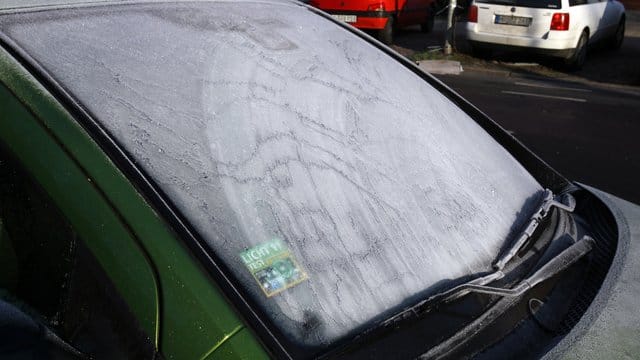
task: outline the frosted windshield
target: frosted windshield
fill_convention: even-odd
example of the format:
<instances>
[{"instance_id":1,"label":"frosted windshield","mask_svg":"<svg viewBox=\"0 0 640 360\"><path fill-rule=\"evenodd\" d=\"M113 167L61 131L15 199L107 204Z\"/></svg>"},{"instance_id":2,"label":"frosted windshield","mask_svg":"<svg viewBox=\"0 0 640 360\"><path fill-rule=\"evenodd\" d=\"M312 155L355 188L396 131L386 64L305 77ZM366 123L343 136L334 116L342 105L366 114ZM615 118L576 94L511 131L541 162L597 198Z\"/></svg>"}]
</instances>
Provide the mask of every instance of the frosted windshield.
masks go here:
<instances>
[{"instance_id":1,"label":"frosted windshield","mask_svg":"<svg viewBox=\"0 0 640 360\"><path fill-rule=\"evenodd\" d=\"M418 76L365 41L300 5L244 2L136 5L19 14L0 19L1 29L33 56L89 110L154 180L220 259L232 270L237 281L288 338L306 346L325 346L442 287L457 278L487 270L519 222L530 213L542 188L525 169L460 109Z\"/></svg>"}]
</instances>

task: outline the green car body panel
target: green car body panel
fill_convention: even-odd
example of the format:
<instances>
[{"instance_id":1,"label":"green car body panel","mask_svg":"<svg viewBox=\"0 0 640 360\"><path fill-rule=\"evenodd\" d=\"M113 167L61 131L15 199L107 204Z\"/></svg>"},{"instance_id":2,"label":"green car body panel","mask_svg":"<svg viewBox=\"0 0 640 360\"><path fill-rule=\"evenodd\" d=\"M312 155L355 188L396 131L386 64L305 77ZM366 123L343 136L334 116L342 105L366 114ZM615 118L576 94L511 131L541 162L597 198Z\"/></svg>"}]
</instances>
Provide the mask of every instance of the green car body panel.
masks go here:
<instances>
[{"instance_id":1,"label":"green car body panel","mask_svg":"<svg viewBox=\"0 0 640 360\"><path fill-rule=\"evenodd\" d=\"M99 146L50 93L21 65L2 48L0 55L0 139L17 157L58 206L98 260L144 329L163 356L169 359L261 359L269 356L195 258Z\"/></svg>"},{"instance_id":2,"label":"green car body panel","mask_svg":"<svg viewBox=\"0 0 640 360\"><path fill-rule=\"evenodd\" d=\"M205 358L205 360L222 359L240 359L245 360L262 359L266 358L266 355L257 341L254 335L246 327L242 327L235 333L225 341L220 343L215 349L212 349L211 354Z\"/></svg>"}]
</instances>

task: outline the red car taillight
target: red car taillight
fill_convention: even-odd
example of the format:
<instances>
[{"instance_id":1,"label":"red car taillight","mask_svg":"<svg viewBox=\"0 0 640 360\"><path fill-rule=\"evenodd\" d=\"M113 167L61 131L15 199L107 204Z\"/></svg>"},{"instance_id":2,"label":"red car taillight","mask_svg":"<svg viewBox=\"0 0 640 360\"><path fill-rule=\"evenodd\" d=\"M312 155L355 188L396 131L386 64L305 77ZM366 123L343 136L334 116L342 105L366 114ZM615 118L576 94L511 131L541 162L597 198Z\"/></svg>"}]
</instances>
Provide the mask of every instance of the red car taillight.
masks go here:
<instances>
[{"instance_id":1,"label":"red car taillight","mask_svg":"<svg viewBox=\"0 0 640 360\"><path fill-rule=\"evenodd\" d=\"M551 22L550 30L554 30L565 31L569 30L569 28L570 18L569 13L554 13L552 17Z\"/></svg>"},{"instance_id":2,"label":"red car taillight","mask_svg":"<svg viewBox=\"0 0 640 360\"><path fill-rule=\"evenodd\" d=\"M472 5L469 9L468 16L468 22L475 23L477 23L478 19L478 8L476 5Z\"/></svg>"}]
</instances>

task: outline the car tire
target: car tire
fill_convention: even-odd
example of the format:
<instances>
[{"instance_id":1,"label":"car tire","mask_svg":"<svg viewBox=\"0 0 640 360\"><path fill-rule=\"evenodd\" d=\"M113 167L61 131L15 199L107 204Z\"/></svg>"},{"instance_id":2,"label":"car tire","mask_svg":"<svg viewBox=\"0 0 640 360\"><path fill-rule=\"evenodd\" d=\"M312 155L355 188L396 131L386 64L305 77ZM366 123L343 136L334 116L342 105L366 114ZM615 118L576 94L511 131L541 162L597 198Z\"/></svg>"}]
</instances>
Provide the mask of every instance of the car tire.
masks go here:
<instances>
[{"instance_id":1,"label":"car tire","mask_svg":"<svg viewBox=\"0 0 640 360\"><path fill-rule=\"evenodd\" d=\"M387 45L388 45L392 44L393 40L394 30L394 18L390 16L387 20L386 24L384 28L380 30L378 30L377 38L383 43Z\"/></svg>"},{"instance_id":2,"label":"car tire","mask_svg":"<svg viewBox=\"0 0 640 360\"><path fill-rule=\"evenodd\" d=\"M623 16L618 24L618 25L614 34L611 38L609 44L611 49L616 50L620 48L622 44L624 39L625 29L625 19Z\"/></svg>"},{"instance_id":3,"label":"car tire","mask_svg":"<svg viewBox=\"0 0 640 360\"><path fill-rule=\"evenodd\" d=\"M429 9L429 12L426 20L425 23L421 24L421 31L424 33L428 33L432 32L434 27L435 21L435 9L432 5Z\"/></svg>"},{"instance_id":4,"label":"car tire","mask_svg":"<svg viewBox=\"0 0 640 360\"><path fill-rule=\"evenodd\" d=\"M582 32L582 33L578 41L577 45L572 54L569 58L565 60L565 64L569 70L573 71L580 70L583 66L586 61L587 52L588 44L588 34L586 30Z\"/></svg>"}]
</instances>

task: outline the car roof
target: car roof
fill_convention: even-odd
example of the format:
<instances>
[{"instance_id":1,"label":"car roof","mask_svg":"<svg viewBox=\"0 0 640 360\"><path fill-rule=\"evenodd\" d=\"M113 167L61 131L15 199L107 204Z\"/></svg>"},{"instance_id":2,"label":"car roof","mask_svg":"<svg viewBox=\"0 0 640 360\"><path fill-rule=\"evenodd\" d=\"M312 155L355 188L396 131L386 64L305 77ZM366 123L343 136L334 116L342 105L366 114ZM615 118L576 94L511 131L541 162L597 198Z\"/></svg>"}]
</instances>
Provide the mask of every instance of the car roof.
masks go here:
<instances>
[{"instance_id":1,"label":"car roof","mask_svg":"<svg viewBox=\"0 0 640 360\"><path fill-rule=\"evenodd\" d=\"M165 0L0 0L0 12L29 11L42 10L50 8L58 8L82 6L103 5L107 4L140 3L177 2L193 2L194 0L174 0L169 1ZM292 0L257 0L260 2L288 4L299 3L299 2ZM198 2L218 2L225 1L227 0L195 0ZM256 2L251 0L235 0L232 2Z\"/></svg>"}]
</instances>

